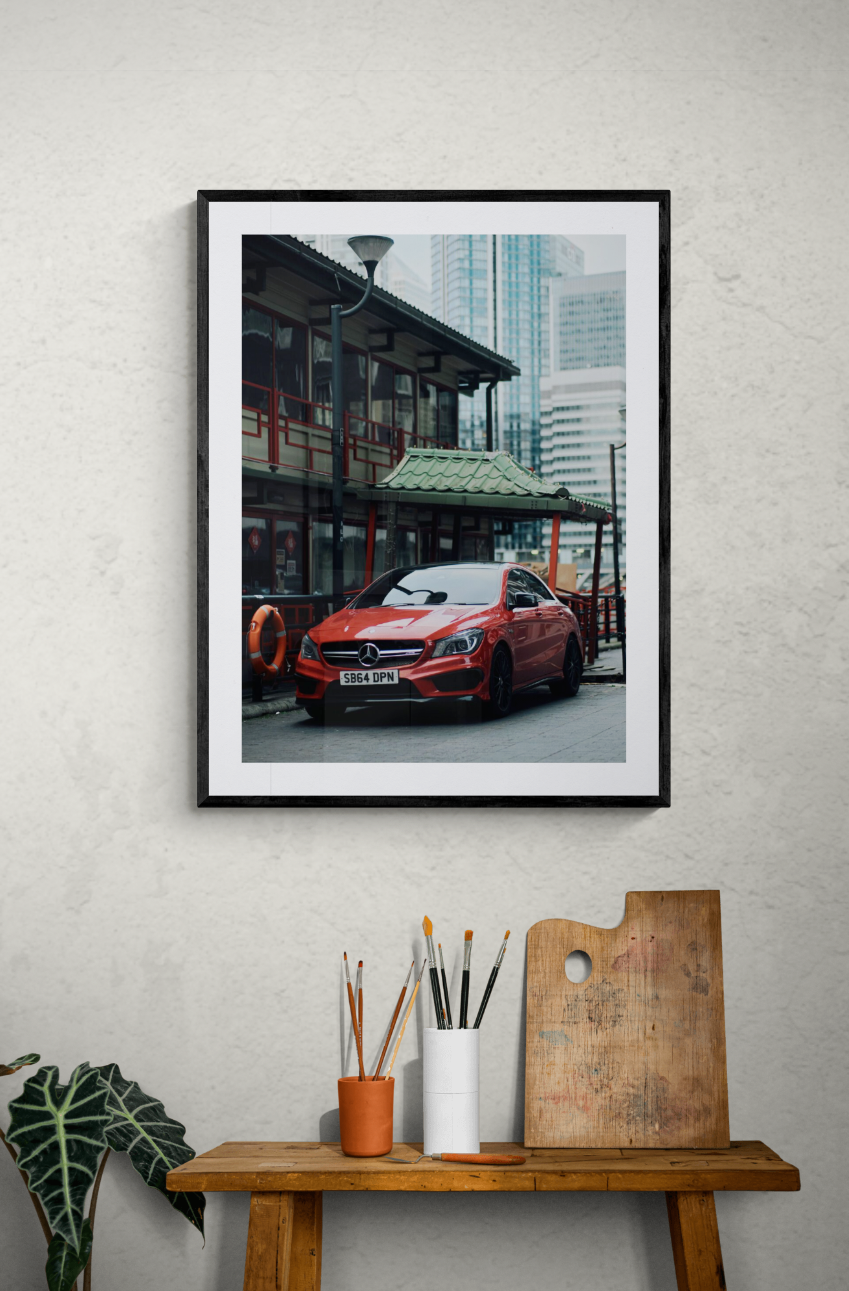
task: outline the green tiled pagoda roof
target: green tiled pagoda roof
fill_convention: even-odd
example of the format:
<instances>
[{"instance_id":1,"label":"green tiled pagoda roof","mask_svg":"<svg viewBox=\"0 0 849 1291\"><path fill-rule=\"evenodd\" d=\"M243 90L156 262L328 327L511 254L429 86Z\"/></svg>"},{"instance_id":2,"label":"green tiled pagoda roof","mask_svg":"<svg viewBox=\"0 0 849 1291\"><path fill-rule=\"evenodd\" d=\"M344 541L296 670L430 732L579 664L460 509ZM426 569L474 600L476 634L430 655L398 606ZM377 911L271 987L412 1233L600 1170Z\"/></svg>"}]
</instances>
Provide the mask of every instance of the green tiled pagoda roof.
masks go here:
<instances>
[{"instance_id":1,"label":"green tiled pagoda roof","mask_svg":"<svg viewBox=\"0 0 849 1291\"><path fill-rule=\"evenodd\" d=\"M394 495L395 500L454 503L466 506L487 506L499 510L532 510L544 513L559 512L588 521L609 520L609 507L605 501L573 495L563 484L541 478L503 451L493 452L466 450L409 449L398 465L379 483L367 491L371 497Z\"/></svg>"}]
</instances>

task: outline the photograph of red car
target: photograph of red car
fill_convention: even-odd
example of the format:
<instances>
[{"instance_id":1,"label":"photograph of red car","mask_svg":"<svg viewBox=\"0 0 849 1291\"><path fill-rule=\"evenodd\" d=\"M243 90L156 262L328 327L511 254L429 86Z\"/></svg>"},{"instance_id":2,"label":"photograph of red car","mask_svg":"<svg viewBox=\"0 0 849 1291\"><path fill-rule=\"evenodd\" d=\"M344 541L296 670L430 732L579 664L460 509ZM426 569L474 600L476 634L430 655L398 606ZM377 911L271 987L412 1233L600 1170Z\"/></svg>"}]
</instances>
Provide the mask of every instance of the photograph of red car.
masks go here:
<instances>
[{"instance_id":1,"label":"photograph of red car","mask_svg":"<svg viewBox=\"0 0 849 1291\"><path fill-rule=\"evenodd\" d=\"M339 716L350 706L405 702L418 704L450 700L477 703L486 717L499 718L509 714L515 693L546 684L555 696L574 697L579 691L583 666L583 645L577 618L532 571L519 565L496 562L467 562L398 568L383 575L303 637L296 668L297 702L316 721Z\"/></svg>"}]
</instances>

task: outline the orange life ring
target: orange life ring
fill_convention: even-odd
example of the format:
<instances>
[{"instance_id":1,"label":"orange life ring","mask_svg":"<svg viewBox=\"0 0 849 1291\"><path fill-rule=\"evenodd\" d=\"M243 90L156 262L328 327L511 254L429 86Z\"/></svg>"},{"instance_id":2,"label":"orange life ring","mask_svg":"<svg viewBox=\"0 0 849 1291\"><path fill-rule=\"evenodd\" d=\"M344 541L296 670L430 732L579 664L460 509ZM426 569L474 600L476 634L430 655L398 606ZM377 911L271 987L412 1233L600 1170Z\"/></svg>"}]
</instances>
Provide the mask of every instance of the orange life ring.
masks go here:
<instances>
[{"instance_id":1,"label":"orange life ring","mask_svg":"<svg viewBox=\"0 0 849 1291\"><path fill-rule=\"evenodd\" d=\"M255 673L272 677L280 676L283 668L286 650L286 629L280 613L272 606L266 604L261 606L255 613L251 621L248 632L248 651L252 666ZM268 664L263 657L260 648L262 629L270 615L277 639L276 651L273 663Z\"/></svg>"}]
</instances>

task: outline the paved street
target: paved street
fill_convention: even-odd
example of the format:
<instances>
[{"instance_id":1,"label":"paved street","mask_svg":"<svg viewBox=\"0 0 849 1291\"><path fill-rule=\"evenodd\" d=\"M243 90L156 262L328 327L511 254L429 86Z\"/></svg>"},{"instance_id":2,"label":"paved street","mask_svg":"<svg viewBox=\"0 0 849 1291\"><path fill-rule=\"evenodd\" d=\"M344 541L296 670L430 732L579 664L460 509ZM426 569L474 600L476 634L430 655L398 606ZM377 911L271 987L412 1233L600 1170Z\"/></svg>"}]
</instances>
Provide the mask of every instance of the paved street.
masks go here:
<instances>
[{"instance_id":1,"label":"paved street","mask_svg":"<svg viewBox=\"0 0 849 1291\"><path fill-rule=\"evenodd\" d=\"M592 763L625 761L625 685L585 685L574 699L554 699L544 687L515 698L512 712L505 720L481 721L472 705L456 702L422 705L382 705L348 710L338 721L324 726L308 718L301 710L243 722L243 762L518 762Z\"/></svg>"}]
</instances>

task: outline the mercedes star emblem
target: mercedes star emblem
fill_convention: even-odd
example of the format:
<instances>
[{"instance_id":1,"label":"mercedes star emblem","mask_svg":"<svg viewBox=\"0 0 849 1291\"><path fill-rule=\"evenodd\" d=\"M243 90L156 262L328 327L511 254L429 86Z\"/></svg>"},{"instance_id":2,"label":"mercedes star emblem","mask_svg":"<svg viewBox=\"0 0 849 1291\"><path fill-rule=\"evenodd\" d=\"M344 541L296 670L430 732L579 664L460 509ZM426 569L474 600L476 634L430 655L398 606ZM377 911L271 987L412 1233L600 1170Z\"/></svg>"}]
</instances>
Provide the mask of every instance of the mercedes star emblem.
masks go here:
<instances>
[{"instance_id":1,"label":"mercedes star emblem","mask_svg":"<svg viewBox=\"0 0 849 1291\"><path fill-rule=\"evenodd\" d=\"M359 648L358 657L360 664L365 667L371 667L377 664L380 658L380 652L377 646L372 643L366 643Z\"/></svg>"}]
</instances>

